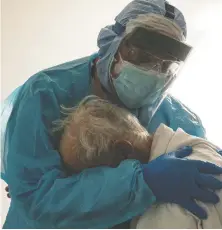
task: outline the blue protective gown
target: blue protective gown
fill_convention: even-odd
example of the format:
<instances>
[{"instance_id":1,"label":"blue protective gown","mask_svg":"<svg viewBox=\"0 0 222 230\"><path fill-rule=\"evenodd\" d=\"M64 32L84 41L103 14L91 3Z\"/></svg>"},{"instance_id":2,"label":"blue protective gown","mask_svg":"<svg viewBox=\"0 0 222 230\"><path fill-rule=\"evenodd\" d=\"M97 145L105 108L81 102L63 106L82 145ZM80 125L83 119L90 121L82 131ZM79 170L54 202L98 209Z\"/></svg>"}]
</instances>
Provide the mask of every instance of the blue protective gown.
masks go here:
<instances>
[{"instance_id":1,"label":"blue protective gown","mask_svg":"<svg viewBox=\"0 0 222 230\"><path fill-rule=\"evenodd\" d=\"M2 118L7 127L2 138L3 147L2 162L2 177L9 185L11 197L11 205L7 217L4 228L109 228L140 214L156 200L143 178L140 162L133 160L128 160L121 163L117 168L101 167L88 169L77 175L66 177L61 164L60 156L57 151L59 136L53 136L51 132L52 121L61 118L60 109L60 104L70 107L74 106L84 97L92 92L91 81L91 63L95 56L91 56L63 64L40 72L33 76L7 99L3 107ZM198 117L179 102L169 95L161 105L147 128L150 132L154 132L161 122L175 129L181 126L186 132L202 137L206 134Z\"/></svg>"}]
</instances>

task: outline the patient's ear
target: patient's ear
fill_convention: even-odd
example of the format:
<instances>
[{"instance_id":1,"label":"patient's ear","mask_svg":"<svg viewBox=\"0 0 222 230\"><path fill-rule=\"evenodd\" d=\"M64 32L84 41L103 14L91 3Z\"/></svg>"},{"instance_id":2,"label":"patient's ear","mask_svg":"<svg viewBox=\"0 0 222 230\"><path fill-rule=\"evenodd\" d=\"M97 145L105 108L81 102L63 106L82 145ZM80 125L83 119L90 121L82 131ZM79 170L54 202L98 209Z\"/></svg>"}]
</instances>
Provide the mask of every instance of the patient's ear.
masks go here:
<instances>
[{"instance_id":1,"label":"patient's ear","mask_svg":"<svg viewBox=\"0 0 222 230\"><path fill-rule=\"evenodd\" d=\"M118 140L114 142L111 147L111 152L110 150L107 156L107 160L112 163L111 164L110 166L112 167L116 167L123 161L127 159L129 159L129 154L130 154L134 151L133 148L132 144L128 141L122 140Z\"/></svg>"},{"instance_id":2,"label":"patient's ear","mask_svg":"<svg viewBox=\"0 0 222 230\"><path fill-rule=\"evenodd\" d=\"M125 159L128 159L130 155L134 153L134 149L132 144L128 141L124 140L118 140L114 142L113 147L113 152L114 150L116 154L122 156L124 160Z\"/></svg>"},{"instance_id":3,"label":"patient's ear","mask_svg":"<svg viewBox=\"0 0 222 230\"><path fill-rule=\"evenodd\" d=\"M149 159L150 154L150 150L152 141L153 140L149 137L145 143L147 143L143 146L140 146L139 148L132 145L129 141L123 140L121 140L114 142L114 146L115 150L114 149L115 156L118 160L121 156L122 161L126 159L134 159L139 161L142 163L147 163Z\"/></svg>"}]
</instances>

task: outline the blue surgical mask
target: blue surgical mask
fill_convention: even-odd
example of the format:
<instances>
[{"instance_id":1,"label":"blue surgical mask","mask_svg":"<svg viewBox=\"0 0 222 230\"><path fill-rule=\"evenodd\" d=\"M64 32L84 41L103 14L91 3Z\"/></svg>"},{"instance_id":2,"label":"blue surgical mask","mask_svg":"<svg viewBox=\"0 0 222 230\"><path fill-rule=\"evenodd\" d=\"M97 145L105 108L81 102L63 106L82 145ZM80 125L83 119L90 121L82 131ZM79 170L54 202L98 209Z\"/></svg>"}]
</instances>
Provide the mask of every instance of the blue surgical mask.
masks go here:
<instances>
[{"instance_id":1,"label":"blue surgical mask","mask_svg":"<svg viewBox=\"0 0 222 230\"><path fill-rule=\"evenodd\" d=\"M120 72L117 78L113 80L113 84L116 92L119 98L125 106L131 109L136 109L141 107L145 105L150 105L154 103L160 97L163 92L166 81L166 76L161 76L164 74L158 74L157 72L140 69L134 65L128 62L124 61Z\"/></svg>"}]
</instances>

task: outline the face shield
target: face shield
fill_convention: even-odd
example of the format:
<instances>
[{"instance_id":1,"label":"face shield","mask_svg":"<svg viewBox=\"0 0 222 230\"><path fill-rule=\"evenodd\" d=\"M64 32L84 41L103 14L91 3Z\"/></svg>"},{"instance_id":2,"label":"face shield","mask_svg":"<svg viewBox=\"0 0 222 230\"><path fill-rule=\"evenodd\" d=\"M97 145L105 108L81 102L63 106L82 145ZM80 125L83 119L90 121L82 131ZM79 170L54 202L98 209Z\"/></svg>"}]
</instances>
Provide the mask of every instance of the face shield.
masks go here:
<instances>
[{"instance_id":1,"label":"face shield","mask_svg":"<svg viewBox=\"0 0 222 230\"><path fill-rule=\"evenodd\" d=\"M99 60L96 65L99 79L102 85L108 93L108 99L116 103L133 100L138 96L142 96L139 93L140 87L136 87L136 96L130 88L132 83L129 80L125 86L121 86L124 90L123 94L125 98L120 99L120 93L117 98L116 88L114 89L117 79L121 79L119 73L115 72L115 71L123 68L122 64L117 60L120 53L125 63L124 68L128 70L129 62L125 61L127 55L124 54L121 49L123 42L126 38L131 39L137 35L132 33L134 29L142 27L147 29L147 31L152 31L161 32L166 35L179 41L185 40L187 33L186 21L182 12L177 7L170 5L167 1L163 0L154 1L152 0L133 0L115 17L115 24L109 25L101 29L97 40L99 49ZM144 106L137 105L135 109L129 110L137 116L142 124L147 126L164 98L167 94L167 87L171 85L169 80L164 87L157 87L160 89L157 93L161 96L157 98L154 93L150 93L146 98L154 98L154 100L149 100L143 102ZM160 58L160 54L157 56L157 51L153 53L151 48L146 50L150 55L150 53L156 57ZM178 76L178 72L181 68L182 61L178 70L174 71ZM130 64L130 76L134 75L134 72L132 75L132 67ZM134 39L133 45L137 47L136 39ZM143 78L144 74L142 74L140 78L142 81L147 78ZM148 92L150 88L143 87L144 90ZM125 90L126 91L131 93L126 96ZM138 79L138 70L135 73ZM148 40L144 45L149 45ZM125 104L127 103L121 103L126 105L126 107L131 108ZM134 77L131 81L136 81ZM168 60L166 57L161 59ZM146 81L141 83L145 85ZM161 48L164 44L160 44ZM140 82L133 82L137 84ZM123 84L126 80L122 81ZM156 85L159 84L152 82ZM133 108L136 103L134 103ZM138 38L142 39L143 37Z\"/></svg>"},{"instance_id":2,"label":"face shield","mask_svg":"<svg viewBox=\"0 0 222 230\"><path fill-rule=\"evenodd\" d=\"M114 67L112 71L115 77L112 80L114 87L119 98L128 108L138 108L146 104L151 104L165 92L169 88L178 72L181 68L192 48L184 43L170 37L142 27L138 27L125 37L120 44Z\"/></svg>"}]
</instances>

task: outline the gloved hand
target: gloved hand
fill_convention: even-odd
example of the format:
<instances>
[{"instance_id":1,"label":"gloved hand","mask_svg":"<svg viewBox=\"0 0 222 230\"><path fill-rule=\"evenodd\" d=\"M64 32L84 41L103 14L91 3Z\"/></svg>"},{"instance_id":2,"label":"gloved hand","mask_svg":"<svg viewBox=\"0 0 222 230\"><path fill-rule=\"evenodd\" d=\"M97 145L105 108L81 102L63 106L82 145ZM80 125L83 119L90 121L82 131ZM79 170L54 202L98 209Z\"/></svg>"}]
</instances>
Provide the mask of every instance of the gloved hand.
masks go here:
<instances>
[{"instance_id":1,"label":"gloved hand","mask_svg":"<svg viewBox=\"0 0 222 230\"><path fill-rule=\"evenodd\" d=\"M199 206L197 204L194 199L207 203L215 203L219 202L219 197L213 191L218 189L222 189L222 183L211 175L208 174L222 174L222 168L210 163L200 161L184 159L182 158L189 156L192 152L192 147L186 147L174 152L162 155L159 157L146 164L142 165L143 169L144 178L146 182L156 197L156 202L173 203L177 204L188 210L195 215L201 219L207 219L207 213ZM210 189L211 191L207 190Z\"/></svg>"}]
</instances>

